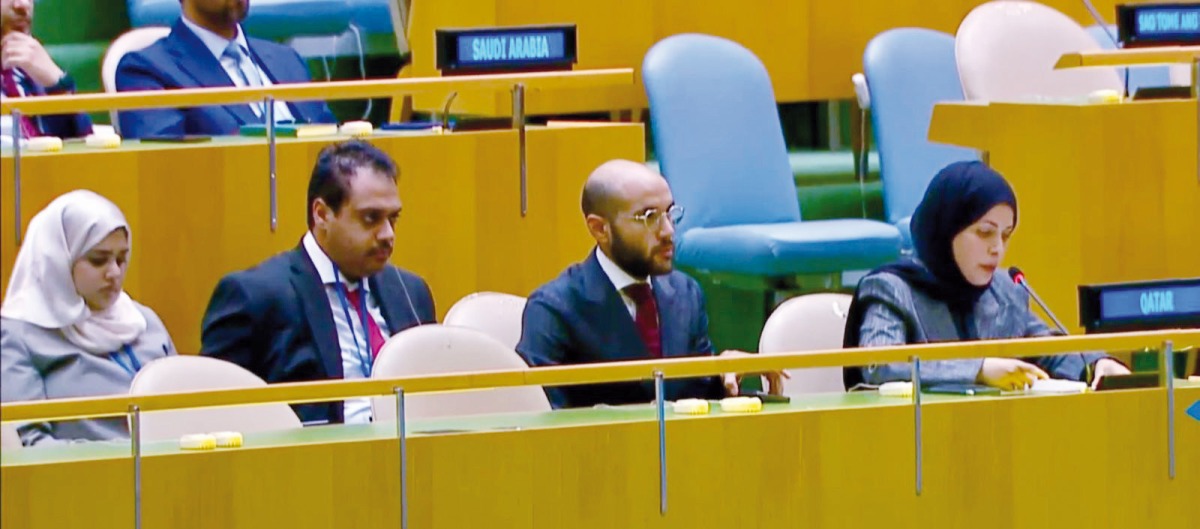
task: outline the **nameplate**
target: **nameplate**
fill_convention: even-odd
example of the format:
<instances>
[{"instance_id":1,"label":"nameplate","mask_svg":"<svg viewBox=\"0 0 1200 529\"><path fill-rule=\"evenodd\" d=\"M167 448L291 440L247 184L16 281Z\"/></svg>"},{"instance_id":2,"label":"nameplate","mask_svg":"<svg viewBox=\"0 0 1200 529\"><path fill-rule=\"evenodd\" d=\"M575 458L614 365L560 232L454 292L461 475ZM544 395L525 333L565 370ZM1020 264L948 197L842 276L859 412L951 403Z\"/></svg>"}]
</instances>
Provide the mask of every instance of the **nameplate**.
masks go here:
<instances>
[{"instance_id":1,"label":"nameplate","mask_svg":"<svg viewBox=\"0 0 1200 529\"><path fill-rule=\"evenodd\" d=\"M437 55L437 67L445 74L522 72L556 70L569 70L577 61L576 27L572 25L528 26L495 28L441 29L436 31Z\"/></svg>"},{"instance_id":2,"label":"nameplate","mask_svg":"<svg viewBox=\"0 0 1200 529\"><path fill-rule=\"evenodd\" d=\"M1124 47L1179 46L1200 44L1200 3L1176 3L1172 4L1141 4L1117 6L1118 36Z\"/></svg>"},{"instance_id":3,"label":"nameplate","mask_svg":"<svg viewBox=\"0 0 1200 529\"><path fill-rule=\"evenodd\" d=\"M1081 324L1090 332L1145 330L1200 326L1200 278L1177 280L1085 286L1079 287Z\"/></svg>"}]
</instances>

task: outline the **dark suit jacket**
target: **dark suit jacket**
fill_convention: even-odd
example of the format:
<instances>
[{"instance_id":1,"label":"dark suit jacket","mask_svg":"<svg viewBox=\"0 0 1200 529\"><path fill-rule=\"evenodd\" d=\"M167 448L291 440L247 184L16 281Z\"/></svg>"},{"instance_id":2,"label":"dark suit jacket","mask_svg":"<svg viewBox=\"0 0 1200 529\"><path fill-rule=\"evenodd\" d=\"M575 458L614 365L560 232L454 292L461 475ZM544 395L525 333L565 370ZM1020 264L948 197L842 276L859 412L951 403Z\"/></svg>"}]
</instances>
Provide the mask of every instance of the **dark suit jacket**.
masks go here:
<instances>
[{"instance_id":1,"label":"dark suit jacket","mask_svg":"<svg viewBox=\"0 0 1200 529\"><path fill-rule=\"evenodd\" d=\"M242 366L270 383L339 379L343 377L341 352L327 295L314 265L302 246L277 255L251 269L233 273L223 278L215 288L202 324L202 354L226 360ZM437 323L430 287L419 276L390 265L369 279L372 293L379 304L389 331L393 334L422 323ZM343 402L337 402L293 406L302 421L343 422Z\"/></svg>"},{"instance_id":2,"label":"dark suit jacket","mask_svg":"<svg viewBox=\"0 0 1200 529\"><path fill-rule=\"evenodd\" d=\"M84 137L92 132L92 124L90 118L84 113L75 114L32 116L31 118L36 124L43 135L64 138ZM22 71L22 75L19 79L19 84L26 95L31 96L54 95L62 95L75 92L73 90L49 92L43 87L34 81Z\"/></svg>"},{"instance_id":3,"label":"dark suit jacket","mask_svg":"<svg viewBox=\"0 0 1200 529\"><path fill-rule=\"evenodd\" d=\"M199 38L181 21L176 21L170 34L147 48L127 54L119 62L115 79L117 91L126 91L235 86L219 62ZM188 134L221 135L236 134L241 125L262 122L246 104L175 109L120 111L119 116L122 136L129 138L139 138L154 134ZM246 37L252 55L274 84L310 82L306 66L292 48L265 40ZM325 102L309 102L289 103L289 109L298 122L333 123L335 119Z\"/></svg>"},{"instance_id":4,"label":"dark suit jacket","mask_svg":"<svg viewBox=\"0 0 1200 529\"><path fill-rule=\"evenodd\" d=\"M571 266L557 278L536 290L528 299L524 313L522 334L517 350L532 367L649 359L649 354L621 297L598 263L594 250L586 261ZM708 324L702 292L695 280L678 271L666 275L652 277L651 282L658 308L664 357L711 355L714 350L708 336ZM650 402L654 399L653 382L648 381L545 388L550 401L554 408ZM667 380L664 387L667 400L686 398L721 398L725 394L719 377L698 378Z\"/></svg>"}]
</instances>

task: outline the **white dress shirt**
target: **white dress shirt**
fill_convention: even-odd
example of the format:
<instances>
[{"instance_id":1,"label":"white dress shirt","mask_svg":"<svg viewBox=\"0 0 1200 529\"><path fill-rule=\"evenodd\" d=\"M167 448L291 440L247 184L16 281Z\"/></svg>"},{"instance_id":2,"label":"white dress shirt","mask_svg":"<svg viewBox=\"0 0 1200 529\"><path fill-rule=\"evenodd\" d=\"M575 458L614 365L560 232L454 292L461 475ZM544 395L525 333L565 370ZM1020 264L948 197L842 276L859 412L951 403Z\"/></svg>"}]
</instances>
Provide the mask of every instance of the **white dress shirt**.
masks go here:
<instances>
[{"instance_id":1,"label":"white dress shirt","mask_svg":"<svg viewBox=\"0 0 1200 529\"><path fill-rule=\"evenodd\" d=\"M253 58L243 31L239 24L237 28L237 35L232 41L192 22L185 16L181 16L182 21L202 42L209 50L221 65L227 75L235 86L242 87L246 86L240 67L233 59L226 56L225 51L232 42L236 42L258 73L258 78L264 86L272 86L273 82L262 67ZM294 117L285 101L275 100L275 122L294 121ZM256 115L262 117L262 110L261 105L249 105Z\"/></svg>"},{"instance_id":2,"label":"white dress shirt","mask_svg":"<svg viewBox=\"0 0 1200 529\"><path fill-rule=\"evenodd\" d=\"M631 317L636 320L636 303L623 289L628 286L637 283L649 283L653 290L652 283L646 278L640 280L633 277L625 271L608 257L602 250L596 248L595 252L600 266L620 295Z\"/></svg>"},{"instance_id":3,"label":"white dress shirt","mask_svg":"<svg viewBox=\"0 0 1200 529\"><path fill-rule=\"evenodd\" d=\"M346 313L335 285L340 280L350 292L362 287L366 298L367 311L377 324L385 339L390 335L387 325L377 301L370 293L370 281L350 282L340 272L335 276L333 263L320 247L311 232L307 232L303 239L304 248L318 272L330 305L341 352L342 364L345 379L369 378L370 365L364 366L360 358L360 352L370 358L369 336L360 319L356 317L357 311L356 307L348 307L351 317L347 320ZM370 399L366 398L348 399L344 403L344 423L366 423L371 421ZM354 344L357 337L358 345Z\"/></svg>"}]
</instances>

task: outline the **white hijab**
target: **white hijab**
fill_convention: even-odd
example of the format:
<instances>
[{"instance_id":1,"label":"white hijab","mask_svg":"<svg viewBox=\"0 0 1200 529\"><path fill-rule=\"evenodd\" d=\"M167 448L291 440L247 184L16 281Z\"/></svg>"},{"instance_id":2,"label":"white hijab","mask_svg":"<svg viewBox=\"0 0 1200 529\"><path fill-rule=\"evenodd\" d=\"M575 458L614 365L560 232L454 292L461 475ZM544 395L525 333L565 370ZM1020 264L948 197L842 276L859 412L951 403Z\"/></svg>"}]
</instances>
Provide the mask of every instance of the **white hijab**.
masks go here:
<instances>
[{"instance_id":1,"label":"white hijab","mask_svg":"<svg viewBox=\"0 0 1200 529\"><path fill-rule=\"evenodd\" d=\"M48 329L61 329L68 341L93 354L109 354L136 340L147 329L146 319L129 296L123 291L112 306L100 312L92 312L75 287L72 271L75 262L116 229L122 228L131 236L126 220L117 206L105 198L91 191L78 190L61 195L34 216L27 229L25 239L18 253L6 295L0 310L0 316L23 321Z\"/></svg>"}]
</instances>

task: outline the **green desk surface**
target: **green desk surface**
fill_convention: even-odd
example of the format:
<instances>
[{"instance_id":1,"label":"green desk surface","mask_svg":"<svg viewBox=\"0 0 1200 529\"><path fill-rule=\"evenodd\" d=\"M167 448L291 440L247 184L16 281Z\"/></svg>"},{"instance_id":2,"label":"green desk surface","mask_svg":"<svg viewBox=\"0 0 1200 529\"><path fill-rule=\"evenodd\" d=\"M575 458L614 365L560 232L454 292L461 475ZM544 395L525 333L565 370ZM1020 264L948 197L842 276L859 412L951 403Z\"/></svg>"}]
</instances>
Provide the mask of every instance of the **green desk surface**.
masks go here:
<instances>
[{"instance_id":1,"label":"green desk surface","mask_svg":"<svg viewBox=\"0 0 1200 529\"><path fill-rule=\"evenodd\" d=\"M407 421L408 438L535 429L563 428L605 424L654 421L656 417L654 405L649 404L627 406L572 409L535 413L483 415ZM274 432L251 433L246 435L241 450L248 450L306 444L348 442L395 439L396 427L394 422L358 425L329 425ZM130 458L131 452L128 440L63 444L3 451L0 455L0 466L36 465L98 459ZM851 393L803 395L786 404L767 404L760 414L767 414L843 410L889 406L909 406L910 399L883 397L874 392ZM1088 395L1051 396L1017 394L997 396L982 396L922 395L923 404L936 404L999 399L1048 398L1087 398ZM144 458L184 453L175 440L143 443L142 451ZM667 420L701 420L729 415L721 412L718 405L707 415L674 415L668 407ZM1200 382L1177 381L1178 388L1200 388ZM1133 391L1159 391L1154 389Z\"/></svg>"},{"instance_id":2,"label":"green desk surface","mask_svg":"<svg viewBox=\"0 0 1200 529\"><path fill-rule=\"evenodd\" d=\"M436 435L446 435L480 432L572 427L611 423L650 421L656 420L655 407L650 404L628 406L570 409L536 413L481 415L407 421L409 438ZM345 442L390 439L396 438L396 427L394 421L362 425L330 425L274 432L251 433L245 436L242 449L267 448L299 444ZM127 458L131 456L129 441L107 441L51 445L0 452L0 465L22 465L52 463L94 459ZM778 413L794 411L823 410L909 404L907 399L884 398L875 393L859 393L810 395L786 404L766 405L762 413ZM143 443L142 456L149 457L181 453L176 440ZM668 410L668 420L689 419L724 415L715 405L712 412L705 416L675 416Z\"/></svg>"}]
</instances>

